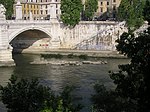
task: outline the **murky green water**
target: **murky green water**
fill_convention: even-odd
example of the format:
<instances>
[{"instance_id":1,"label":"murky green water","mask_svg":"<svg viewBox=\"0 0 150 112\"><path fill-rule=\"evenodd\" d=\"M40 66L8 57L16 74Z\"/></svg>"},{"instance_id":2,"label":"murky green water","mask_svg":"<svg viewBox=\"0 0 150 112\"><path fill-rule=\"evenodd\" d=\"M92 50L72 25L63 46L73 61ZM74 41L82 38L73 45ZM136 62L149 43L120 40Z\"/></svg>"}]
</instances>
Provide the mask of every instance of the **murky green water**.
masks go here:
<instances>
[{"instance_id":1,"label":"murky green water","mask_svg":"<svg viewBox=\"0 0 150 112\"><path fill-rule=\"evenodd\" d=\"M108 71L111 70L116 71L117 69L117 65L120 64L124 63L128 63L130 61L127 59L115 59L103 58L100 60L104 60L108 62L107 64L97 65L93 65L87 64L79 66L65 66L49 65L51 64L45 65L33 65L29 64L30 62L35 61L40 59L40 55L23 55L19 54L14 56L14 58L16 62L16 67L4 67L0 68L0 84L2 85L6 85L9 80L8 80L11 76L13 74L17 75L18 77L31 79L32 78L39 78L39 79L41 83L50 87L57 93L59 93L62 89L64 87L67 85L73 85L77 88L72 92L75 96L76 102L80 102L81 103L85 106L82 111L83 112L90 112L90 107L91 103L90 100L91 94L93 94L94 93L93 86L97 81L99 81L104 84L109 88L113 88L114 86L111 80L108 75ZM0 106L0 112L5 112L5 109L3 109L3 106Z\"/></svg>"}]
</instances>

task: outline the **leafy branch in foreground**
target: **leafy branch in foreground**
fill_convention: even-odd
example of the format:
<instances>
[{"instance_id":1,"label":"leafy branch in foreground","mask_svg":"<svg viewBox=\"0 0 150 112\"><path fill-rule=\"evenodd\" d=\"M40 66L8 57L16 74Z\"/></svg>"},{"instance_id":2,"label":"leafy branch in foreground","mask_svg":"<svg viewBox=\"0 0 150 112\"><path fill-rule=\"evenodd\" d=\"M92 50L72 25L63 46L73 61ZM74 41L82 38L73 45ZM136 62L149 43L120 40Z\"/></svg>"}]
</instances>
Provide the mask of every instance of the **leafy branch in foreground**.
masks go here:
<instances>
[{"instance_id":1,"label":"leafy branch in foreground","mask_svg":"<svg viewBox=\"0 0 150 112\"><path fill-rule=\"evenodd\" d=\"M150 0L146 0L143 13L144 19L149 22L149 26L150 24Z\"/></svg>"},{"instance_id":2,"label":"leafy branch in foreground","mask_svg":"<svg viewBox=\"0 0 150 112\"><path fill-rule=\"evenodd\" d=\"M2 102L6 105L6 107L8 110L8 112L78 112L82 107L79 105L77 105L77 106L72 103L72 97L71 93L72 91L71 87L69 87L67 86L63 91L63 92L56 96L53 91L49 88L39 84L39 81L34 79L32 80L23 79L19 80L13 74L9 82L8 82L7 86L3 87L1 85L0 89L1 97Z\"/></svg>"},{"instance_id":3,"label":"leafy branch in foreground","mask_svg":"<svg viewBox=\"0 0 150 112\"><path fill-rule=\"evenodd\" d=\"M150 83L149 85L150 79L150 28L147 29L147 30L142 33L139 34L136 38L133 33L123 33L121 37L116 41L118 42L117 49L121 53L125 55L132 60L129 64L121 65L119 65L119 72L113 73L115 72L110 72L110 77L113 81L116 86L115 90L107 90L102 86L96 86L95 91L96 89L96 93L93 97L93 100L95 107L96 110L101 110L98 112L149 112L150 102ZM96 99L100 99L97 102Z\"/></svg>"}]
</instances>

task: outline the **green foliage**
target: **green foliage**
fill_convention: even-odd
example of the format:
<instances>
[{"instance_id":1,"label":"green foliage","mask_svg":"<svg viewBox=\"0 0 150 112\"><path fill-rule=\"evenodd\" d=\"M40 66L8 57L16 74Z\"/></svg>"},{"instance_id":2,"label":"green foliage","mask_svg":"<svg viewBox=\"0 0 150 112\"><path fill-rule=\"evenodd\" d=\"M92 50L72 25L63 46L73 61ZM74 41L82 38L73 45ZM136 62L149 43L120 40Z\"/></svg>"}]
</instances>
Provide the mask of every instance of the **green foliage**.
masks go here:
<instances>
[{"instance_id":1,"label":"green foliage","mask_svg":"<svg viewBox=\"0 0 150 112\"><path fill-rule=\"evenodd\" d=\"M35 111L37 112L43 108L44 104L45 101L49 98L53 96L53 95L50 89L46 87L39 85L38 81L36 80L28 81L24 79L20 79L22 80L18 82L16 77L14 76L12 76L10 80L10 81L6 87L1 87L2 100L9 112L31 112Z\"/></svg>"},{"instance_id":2,"label":"green foliage","mask_svg":"<svg viewBox=\"0 0 150 112\"><path fill-rule=\"evenodd\" d=\"M50 58L54 58L59 59L63 58L63 55L59 54L41 54L41 57L46 58L44 59Z\"/></svg>"},{"instance_id":3,"label":"green foliage","mask_svg":"<svg viewBox=\"0 0 150 112\"><path fill-rule=\"evenodd\" d=\"M74 105L72 104L72 100L73 100L71 96L71 93L74 89L73 85L72 87L68 86L66 86L61 94L61 99L64 99L62 101L62 105L64 108L63 107L63 112L78 112L82 109L82 105L80 104ZM62 112L61 110L60 112Z\"/></svg>"},{"instance_id":4,"label":"green foliage","mask_svg":"<svg viewBox=\"0 0 150 112\"><path fill-rule=\"evenodd\" d=\"M56 96L54 94L52 90L48 87L47 87L40 85L38 80L31 80L23 79L19 80L13 75L10 80L6 87L4 87L0 86L0 94L2 101L6 106L6 107L8 110L8 112L77 112L81 109L80 107L82 106L78 105L77 106L73 104L72 103L72 98L71 94L72 90L71 87L69 87L67 86L60 95Z\"/></svg>"},{"instance_id":5,"label":"green foliage","mask_svg":"<svg viewBox=\"0 0 150 112\"><path fill-rule=\"evenodd\" d=\"M41 57L46 58L44 59L53 58L60 59L64 57L63 55L59 54L41 54ZM74 58L78 57L76 58L87 60L88 59L88 55L82 54L78 56L77 55L69 54L68 53L67 58Z\"/></svg>"},{"instance_id":6,"label":"green foliage","mask_svg":"<svg viewBox=\"0 0 150 112\"><path fill-rule=\"evenodd\" d=\"M146 0L143 14L144 15L144 19L148 21L150 25L150 0Z\"/></svg>"},{"instance_id":7,"label":"green foliage","mask_svg":"<svg viewBox=\"0 0 150 112\"><path fill-rule=\"evenodd\" d=\"M149 28L143 33L139 34L139 36L135 38L133 34L128 33L124 33L121 37L121 38L117 40L118 43L117 50L131 58L131 63L126 65L121 65L119 66L120 72L118 73L113 73L112 72L111 77L114 81L114 82L117 86L116 91L120 96L124 98L128 98L130 102L131 102L136 105L137 109L137 112L145 112L149 109L150 99L150 87L149 83L150 79L149 73L150 75L150 69L149 71L150 65L150 28Z\"/></svg>"},{"instance_id":8,"label":"green foliage","mask_svg":"<svg viewBox=\"0 0 150 112\"><path fill-rule=\"evenodd\" d=\"M63 90L61 94L59 95L61 96L56 96L55 99L56 100L52 102L55 102L53 106L55 107L51 107L51 103L49 106L48 104L46 108L39 112L79 112L82 108L82 106L80 104L76 105L72 103L73 99L72 100L71 92L72 92L74 88L70 86L66 86Z\"/></svg>"},{"instance_id":9,"label":"green foliage","mask_svg":"<svg viewBox=\"0 0 150 112\"><path fill-rule=\"evenodd\" d=\"M84 20L92 20L95 12L97 11L98 7L98 0L86 0L85 4L85 8L83 12L83 13L84 18L83 16Z\"/></svg>"},{"instance_id":10,"label":"green foliage","mask_svg":"<svg viewBox=\"0 0 150 112\"><path fill-rule=\"evenodd\" d=\"M73 27L77 24L79 23L80 19L80 15L82 8L82 4L81 0L61 0L61 17L62 21L65 25Z\"/></svg>"},{"instance_id":11,"label":"green foliage","mask_svg":"<svg viewBox=\"0 0 150 112\"><path fill-rule=\"evenodd\" d=\"M107 90L104 85L102 85L99 83L98 83L94 85L95 94L93 95L92 95L91 99L93 103L93 108L94 112L135 112L135 108L134 105L133 105L125 99L121 97L119 97L117 93L115 91L111 90Z\"/></svg>"},{"instance_id":12,"label":"green foliage","mask_svg":"<svg viewBox=\"0 0 150 112\"><path fill-rule=\"evenodd\" d=\"M5 14L7 19L11 19L13 12L13 8L14 0L0 0L0 4L3 4L6 9L6 14Z\"/></svg>"},{"instance_id":13,"label":"green foliage","mask_svg":"<svg viewBox=\"0 0 150 112\"><path fill-rule=\"evenodd\" d=\"M119 75L115 73L112 73L111 77L114 81L114 82L117 86L116 90L120 96L126 98L131 98L128 100L136 102L137 110L139 112L143 111L147 111L149 107L150 102L149 97L150 99L150 94L149 92L150 88L149 84L150 78L149 74L150 72L149 67L150 69L150 28L148 28L144 33L138 34L140 35L136 38L132 38L135 36L133 34L129 34L125 33L121 36L121 38L116 41L119 43L116 50L120 51L126 55L130 58L131 58L131 63L126 65L123 65L119 66L119 67L121 71Z\"/></svg>"},{"instance_id":14,"label":"green foliage","mask_svg":"<svg viewBox=\"0 0 150 112\"><path fill-rule=\"evenodd\" d=\"M88 56L83 54L84 55L81 55L77 56L81 59L87 60L88 58Z\"/></svg>"},{"instance_id":15,"label":"green foliage","mask_svg":"<svg viewBox=\"0 0 150 112\"><path fill-rule=\"evenodd\" d=\"M118 17L118 20L123 21L125 20L127 24L128 28L133 30L139 28L143 23L143 12L144 4L144 0L121 0L120 7L119 5L118 11L118 15L117 13Z\"/></svg>"},{"instance_id":16,"label":"green foliage","mask_svg":"<svg viewBox=\"0 0 150 112\"><path fill-rule=\"evenodd\" d=\"M68 58L72 58L76 56L72 54L68 54L67 56Z\"/></svg>"},{"instance_id":17,"label":"green foliage","mask_svg":"<svg viewBox=\"0 0 150 112\"><path fill-rule=\"evenodd\" d=\"M104 88L100 89L102 87L99 87L95 88L96 92L96 93L93 99L94 99L94 104L96 105L95 109L99 109L104 111L102 112L149 112L150 100L150 84L149 86L150 78L150 29L149 27L145 32L139 34L138 37L135 37L134 34L130 33L123 33L121 37L116 41L118 42L117 49L121 53L125 55L129 58L131 58L131 62L128 64L123 65L119 65L119 72L110 72L110 77L113 81L116 86L115 90L111 90L109 91ZM96 103L96 99L100 99L97 101Z\"/></svg>"}]
</instances>

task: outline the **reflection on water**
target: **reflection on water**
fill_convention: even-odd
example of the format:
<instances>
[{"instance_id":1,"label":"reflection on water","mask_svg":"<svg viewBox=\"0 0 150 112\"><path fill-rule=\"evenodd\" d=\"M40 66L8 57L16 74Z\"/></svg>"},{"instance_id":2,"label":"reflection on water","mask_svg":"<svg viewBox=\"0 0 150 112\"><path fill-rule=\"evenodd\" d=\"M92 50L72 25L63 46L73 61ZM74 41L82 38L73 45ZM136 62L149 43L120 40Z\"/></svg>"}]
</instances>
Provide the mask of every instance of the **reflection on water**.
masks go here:
<instances>
[{"instance_id":1,"label":"reflection on water","mask_svg":"<svg viewBox=\"0 0 150 112\"><path fill-rule=\"evenodd\" d=\"M0 85L6 85L8 81L9 78L10 80L11 75L13 72L14 68L12 67L6 68L8 67L0 67Z\"/></svg>"},{"instance_id":2,"label":"reflection on water","mask_svg":"<svg viewBox=\"0 0 150 112\"><path fill-rule=\"evenodd\" d=\"M63 66L49 65L51 64L45 65L30 65L29 62L37 60L41 60L39 55L24 55L18 54L20 55L15 55L14 58L16 63L16 67L10 67L0 68L0 84L5 86L7 82L11 75L11 74L15 74L17 76L21 78L30 78L28 79L35 78L39 78L41 83L50 87L57 93L61 91L64 86L69 85L74 85L76 88L73 94L75 95L76 99L81 99L80 103L81 103L86 107L81 111L84 112L90 112L89 107L90 109L90 99L89 99L91 95L94 91L93 89L93 85L98 81L99 81L104 84L108 87L110 88L114 87L111 80L108 75L108 71L111 70L117 70L117 65L120 64L129 62L129 60L127 59L110 59L106 58L101 60L105 60L109 63L108 64L100 65L91 65L71 66ZM0 112L5 112L3 111L0 110Z\"/></svg>"}]
</instances>

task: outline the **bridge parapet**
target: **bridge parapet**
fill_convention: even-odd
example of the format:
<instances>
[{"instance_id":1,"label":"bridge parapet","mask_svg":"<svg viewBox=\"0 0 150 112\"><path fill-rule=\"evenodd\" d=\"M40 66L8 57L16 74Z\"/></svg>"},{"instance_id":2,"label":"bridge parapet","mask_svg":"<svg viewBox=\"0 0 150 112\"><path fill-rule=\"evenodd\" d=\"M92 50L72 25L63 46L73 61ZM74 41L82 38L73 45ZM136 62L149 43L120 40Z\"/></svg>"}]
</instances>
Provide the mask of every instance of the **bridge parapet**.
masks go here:
<instances>
[{"instance_id":1,"label":"bridge parapet","mask_svg":"<svg viewBox=\"0 0 150 112\"><path fill-rule=\"evenodd\" d=\"M115 25L119 23L120 22L112 21L80 21L80 24L95 24L108 25Z\"/></svg>"},{"instance_id":2,"label":"bridge parapet","mask_svg":"<svg viewBox=\"0 0 150 112\"><path fill-rule=\"evenodd\" d=\"M49 20L7 20L8 23L51 23L51 21Z\"/></svg>"}]
</instances>

